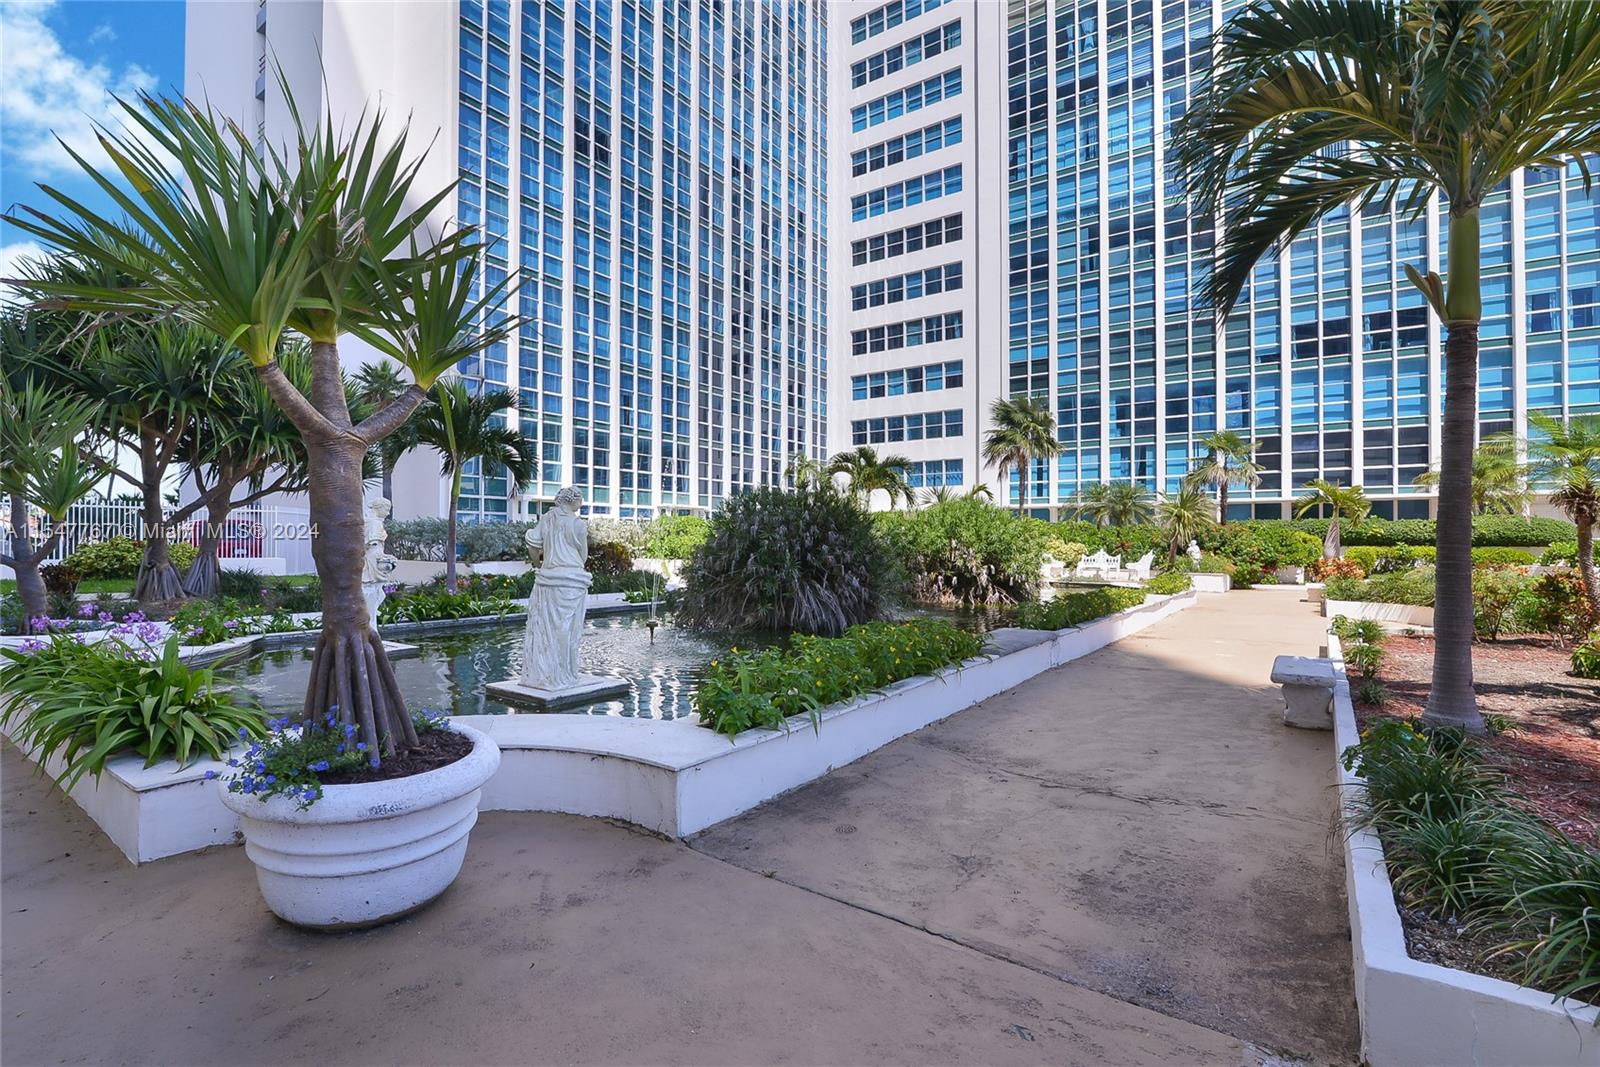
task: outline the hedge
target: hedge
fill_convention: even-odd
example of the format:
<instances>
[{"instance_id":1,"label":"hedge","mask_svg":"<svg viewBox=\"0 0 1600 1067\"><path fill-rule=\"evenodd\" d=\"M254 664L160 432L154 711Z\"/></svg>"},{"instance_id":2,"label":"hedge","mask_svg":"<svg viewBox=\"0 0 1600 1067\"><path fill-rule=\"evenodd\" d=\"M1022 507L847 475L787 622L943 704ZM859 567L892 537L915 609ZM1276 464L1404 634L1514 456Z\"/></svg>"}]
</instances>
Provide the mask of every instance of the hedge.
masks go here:
<instances>
[{"instance_id":1,"label":"hedge","mask_svg":"<svg viewBox=\"0 0 1600 1067\"><path fill-rule=\"evenodd\" d=\"M63 562L82 579L136 579L144 551L144 542L120 536L99 541L80 544ZM181 571L192 564L198 552L197 546L184 542L170 542L168 546L169 557L173 565Z\"/></svg>"},{"instance_id":2,"label":"hedge","mask_svg":"<svg viewBox=\"0 0 1600 1067\"><path fill-rule=\"evenodd\" d=\"M1016 614L1016 625L1022 628L1040 630L1058 630L1079 625L1142 604L1146 596L1146 590L1117 587L1106 587L1086 592L1066 594L1045 602L1028 603L1019 607Z\"/></svg>"}]
</instances>

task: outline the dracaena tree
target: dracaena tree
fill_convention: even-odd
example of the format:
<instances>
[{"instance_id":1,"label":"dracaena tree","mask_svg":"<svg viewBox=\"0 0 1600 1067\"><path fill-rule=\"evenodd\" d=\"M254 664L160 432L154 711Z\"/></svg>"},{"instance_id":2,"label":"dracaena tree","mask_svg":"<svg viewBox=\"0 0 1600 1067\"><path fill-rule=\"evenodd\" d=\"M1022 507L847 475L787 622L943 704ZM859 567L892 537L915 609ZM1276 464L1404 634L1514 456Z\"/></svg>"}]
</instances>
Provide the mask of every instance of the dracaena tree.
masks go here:
<instances>
[{"instance_id":1,"label":"dracaena tree","mask_svg":"<svg viewBox=\"0 0 1600 1067\"><path fill-rule=\"evenodd\" d=\"M361 587L363 555L363 461L371 449L409 419L428 390L446 370L516 330L518 319L496 313L514 282L479 285L476 241L467 229L432 233L428 221L451 189L423 190L407 127L364 114L351 130L339 129L328 117L311 129L295 111L295 143L258 152L242 130L189 100L144 95L123 105L125 131L98 131L111 166L104 171L68 147L92 184L112 202L115 212L100 212L52 186L40 186L54 208L23 208L8 220L57 250L113 267L131 280L123 289L56 283L45 287L49 297L89 311L155 313L204 328L238 349L299 435L306 456L314 557L322 587L322 625L302 712L311 724L336 707L339 721L356 725L376 758L416 744L415 729L382 644L369 624ZM350 335L367 342L398 364L412 380L394 401L354 421L340 368L339 343ZM309 342L310 389L297 388L277 361L283 341L293 334Z\"/></svg>"},{"instance_id":2,"label":"dracaena tree","mask_svg":"<svg viewBox=\"0 0 1600 1067\"><path fill-rule=\"evenodd\" d=\"M1588 183L1588 156L1600 151L1600 5L1595 2L1528 3L1521 0L1258 0L1232 16L1216 35L1212 73L1174 129L1176 163L1200 210L1222 213L1216 260L1202 293L1222 319L1230 313L1256 263L1335 209L1399 206L1414 218L1436 199L1447 229L1445 277L1407 263L1406 272L1445 326L1445 397L1439 487L1435 656L1426 719L1482 732L1472 681L1471 462L1477 419L1478 339L1482 308L1479 211L1485 199L1521 168L1577 166Z\"/></svg>"}]
</instances>

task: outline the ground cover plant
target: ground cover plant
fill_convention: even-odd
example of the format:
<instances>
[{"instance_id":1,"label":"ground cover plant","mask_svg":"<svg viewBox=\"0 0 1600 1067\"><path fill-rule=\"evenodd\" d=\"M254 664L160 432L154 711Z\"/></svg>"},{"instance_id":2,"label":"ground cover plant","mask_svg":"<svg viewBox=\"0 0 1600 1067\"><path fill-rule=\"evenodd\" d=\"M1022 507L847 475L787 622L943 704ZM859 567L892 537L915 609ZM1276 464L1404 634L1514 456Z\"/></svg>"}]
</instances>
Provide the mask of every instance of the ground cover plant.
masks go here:
<instances>
[{"instance_id":1,"label":"ground cover plant","mask_svg":"<svg viewBox=\"0 0 1600 1067\"><path fill-rule=\"evenodd\" d=\"M883 687L896 681L933 672L979 655L984 638L941 619L920 619L902 622L877 622L854 626L838 637L796 636L788 646L741 651L736 648L710 663L692 700L702 725L733 738L745 729L786 727L790 716L807 713L816 729L821 708Z\"/></svg>"},{"instance_id":2,"label":"ground cover plant","mask_svg":"<svg viewBox=\"0 0 1600 1067\"><path fill-rule=\"evenodd\" d=\"M452 620L504 615L519 609L518 605L510 598L488 592L481 587L469 585L456 591L420 589L398 591L387 596L379 606L378 619L379 624L398 623L415 623L442 620Z\"/></svg>"},{"instance_id":3,"label":"ground cover plant","mask_svg":"<svg viewBox=\"0 0 1600 1067\"><path fill-rule=\"evenodd\" d=\"M1398 903L1434 918L1461 923L1490 951L1479 960L1523 984L1557 994L1593 1001L1600 997L1600 855L1520 805L1505 776L1485 758L1485 745L1452 728L1424 729L1406 720L1384 717L1372 721L1341 757L1363 786L1351 801L1358 825L1374 827L1384 842L1386 863Z\"/></svg>"},{"instance_id":4,"label":"ground cover plant","mask_svg":"<svg viewBox=\"0 0 1600 1067\"><path fill-rule=\"evenodd\" d=\"M701 629L748 630L837 636L852 626L881 616L896 588L899 567L869 516L855 501L825 484L793 488L763 487L726 497L711 517L709 537L684 568L684 590L678 617L683 624Z\"/></svg>"},{"instance_id":5,"label":"ground cover plant","mask_svg":"<svg viewBox=\"0 0 1600 1067\"><path fill-rule=\"evenodd\" d=\"M68 790L87 773L98 779L109 757L130 751L144 758L146 767L167 758L186 764L202 756L222 760L232 743L263 734L265 719L249 693L217 687L209 669L187 667L179 660L179 640L172 636L157 651L133 636L114 635L90 644L70 635L59 634L26 649L0 648L0 719L15 741L42 763L55 756L64 761L56 783Z\"/></svg>"},{"instance_id":6,"label":"ground cover plant","mask_svg":"<svg viewBox=\"0 0 1600 1067\"><path fill-rule=\"evenodd\" d=\"M362 741L354 724L342 724L329 712L315 730L302 728L285 716L267 720L268 731L243 752L226 760L232 771L225 782L230 792L256 796L263 801L276 796L288 797L303 811L323 797L323 786L396 777L397 761L380 762L377 752ZM412 712L413 726L420 744L404 755L406 773L420 773L455 761L469 752L473 744L465 736L449 730L446 715Z\"/></svg>"},{"instance_id":7,"label":"ground cover plant","mask_svg":"<svg viewBox=\"0 0 1600 1067\"><path fill-rule=\"evenodd\" d=\"M1188 591L1194 586L1189 574L1181 572L1170 572L1158 575L1146 582L1145 587L1146 592L1161 595L1171 595Z\"/></svg>"},{"instance_id":8,"label":"ground cover plant","mask_svg":"<svg viewBox=\"0 0 1600 1067\"><path fill-rule=\"evenodd\" d=\"M1041 630L1058 630L1074 626L1142 604L1147 590L1116 587L1105 587L1084 592L1064 594L1047 601L1020 605L1016 612L1014 624L1021 628Z\"/></svg>"}]
</instances>

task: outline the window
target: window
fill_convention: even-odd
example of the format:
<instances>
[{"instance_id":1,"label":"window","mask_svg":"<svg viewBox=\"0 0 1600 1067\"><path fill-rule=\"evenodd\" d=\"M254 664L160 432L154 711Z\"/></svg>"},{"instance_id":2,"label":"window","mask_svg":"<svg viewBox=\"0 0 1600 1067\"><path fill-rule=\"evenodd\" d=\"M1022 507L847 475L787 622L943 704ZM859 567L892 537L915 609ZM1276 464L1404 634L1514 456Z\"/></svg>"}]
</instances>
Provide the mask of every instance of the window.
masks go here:
<instances>
[{"instance_id":1,"label":"window","mask_svg":"<svg viewBox=\"0 0 1600 1067\"><path fill-rule=\"evenodd\" d=\"M957 116L952 118L852 153L852 176L859 176L918 157L930 152L960 143L962 136L962 118Z\"/></svg>"},{"instance_id":2,"label":"window","mask_svg":"<svg viewBox=\"0 0 1600 1067\"><path fill-rule=\"evenodd\" d=\"M962 238L962 217L960 213L916 224L852 242L852 264L859 265L879 261L958 241Z\"/></svg>"},{"instance_id":3,"label":"window","mask_svg":"<svg viewBox=\"0 0 1600 1067\"><path fill-rule=\"evenodd\" d=\"M852 286L852 310L860 310L961 289L963 280L961 262L942 265Z\"/></svg>"},{"instance_id":4,"label":"window","mask_svg":"<svg viewBox=\"0 0 1600 1067\"><path fill-rule=\"evenodd\" d=\"M852 400L865 400L959 388L964 384L963 365L961 360L954 360L853 376L851 380L852 388Z\"/></svg>"},{"instance_id":5,"label":"window","mask_svg":"<svg viewBox=\"0 0 1600 1067\"><path fill-rule=\"evenodd\" d=\"M961 485L964 479L963 459L952 459L921 461L907 464L904 471L908 485L913 489L924 488L952 487Z\"/></svg>"},{"instance_id":6,"label":"window","mask_svg":"<svg viewBox=\"0 0 1600 1067\"><path fill-rule=\"evenodd\" d=\"M909 114L960 94L962 87L961 69L957 67L946 72L852 108L852 130L857 132Z\"/></svg>"},{"instance_id":7,"label":"window","mask_svg":"<svg viewBox=\"0 0 1600 1067\"><path fill-rule=\"evenodd\" d=\"M924 13L936 10L948 0L895 0L851 21L851 43L860 43L897 26Z\"/></svg>"},{"instance_id":8,"label":"window","mask_svg":"<svg viewBox=\"0 0 1600 1067\"><path fill-rule=\"evenodd\" d=\"M963 412L960 408L946 411L908 414L857 420L852 421L852 442L857 445L940 439L962 436Z\"/></svg>"},{"instance_id":9,"label":"window","mask_svg":"<svg viewBox=\"0 0 1600 1067\"><path fill-rule=\"evenodd\" d=\"M894 350L961 338L963 331L963 314L960 311L852 331L852 355L860 355Z\"/></svg>"},{"instance_id":10,"label":"window","mask_svg":"<svg viewBox=\"0 0 1600 1067\"><path fill-rule=\"evenodd\" d=\"M962 167L958 164L851 197L852 220L860 221L950 195L960 191L962 187Z\"/></svg>"},{"instance_id":11,"label":"window","mask_svg":"<svg viewBox=\"0 0 1600 1067\"><path fill-rule=\"evenodd\" d=\"M929 31L851 64L852 87L858 88L959 46L961 39L960 20L954 20L941 27Z\"/></svg>"}]
</instances>

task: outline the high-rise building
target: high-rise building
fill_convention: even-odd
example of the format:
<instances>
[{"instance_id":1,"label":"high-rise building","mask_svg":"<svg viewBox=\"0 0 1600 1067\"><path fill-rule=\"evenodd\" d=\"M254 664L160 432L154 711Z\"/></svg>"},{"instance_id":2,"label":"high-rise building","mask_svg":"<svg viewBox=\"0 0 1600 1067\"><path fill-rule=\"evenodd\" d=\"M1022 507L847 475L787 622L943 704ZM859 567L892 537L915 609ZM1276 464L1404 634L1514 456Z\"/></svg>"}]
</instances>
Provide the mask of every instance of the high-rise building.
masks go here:
<instances>
[{"instance_id":1,"label":"high-rise building","mask_svg":"<svg viewBox=\"0 0 1600 1067\"><path fill-rule=\"evenodd\" d=\"M1089 483L1128 480L1162 493L1175 489L1211 431L1232 428L1258 444L1261 484L1232 490L1234 516L1281 517L1298 488L1316 477L1365 486L1380 516L1427 516L1433 492L1412 483L1438 457L1442 408L1442 331L1402 272L1405 263L1442 271L1442 216L1435 202L1418 219L1398 210L1337 211L1257 268L1246 296L1221 330L1193 297L1217 240L1216 221L1194 212L1169 161L1169 132L1209 67L1209 37L1235 3L1143 0L898 0L837 5L833 14L835 208L833 449L864 443L908 456L915 485L991 483L1014 503L1018 478L1003 487L980 459L987 408L998 397L1027 394L1046 399L1055 415L1063 454L1030 471L1028 506L1056 514ZM1530 409L1565 415L1600 412L1600 193L1586 195L1578 170L1521 173L1483 207L1484 303L1479 407L1482 430L1524 429Z\"/></svg>"},{"instance_id":2,"label":"high-rise building","mask_svg":"<svg viewBox=\"0 0 1600 1067\"><path fill-rule=\"evenodd\" d=\"M591 512L631 519L708 506L731 491L781 479L790 455L823 456L827 414L827 4L822 0L764 3L709 0L465 0L437 3L373 3L354 0L261 0L187 5L186 89L276 145L292 132L273 65L279 65L302 113L350 123L372 107L409 115L423 145L437 133L418 184L426 192L459 181L439 218L479 226L486 242L486 284L520 270L523 281L514 311L526 318L516 337L459 368L473 384L510 389L519 399L515 423L538 443L540 465L532 489L513 501L504 480L469 468L460 505L466 522L516 517L571 483L583 488ZM446 491L430 458L416 457L400 470L397 513L440 514ZM360 363L362 346L351 343L349 362Z\"/></svg>"}]
</instances>

